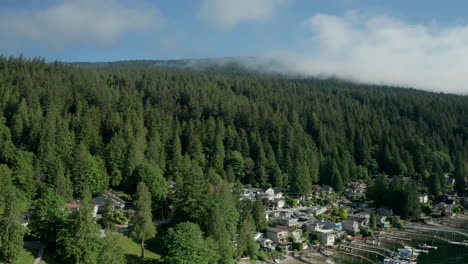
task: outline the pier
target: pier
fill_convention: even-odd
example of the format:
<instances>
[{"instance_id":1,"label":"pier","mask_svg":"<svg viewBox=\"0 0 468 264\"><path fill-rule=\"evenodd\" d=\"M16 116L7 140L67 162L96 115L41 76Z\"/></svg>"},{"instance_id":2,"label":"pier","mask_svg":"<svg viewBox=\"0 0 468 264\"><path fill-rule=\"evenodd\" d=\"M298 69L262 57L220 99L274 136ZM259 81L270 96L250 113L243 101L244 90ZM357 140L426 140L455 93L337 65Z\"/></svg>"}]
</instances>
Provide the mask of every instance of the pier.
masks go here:
<instances>
[{"instance_id":1,"label":"pier","mask_svg":"<svg viewBox=\"0 0 468 264\"><path fill-rule=\"evenodd\" d=\"M327 250L329 250L346 255L353 256L351 257L356 257L366 261L369 263L373 264L377 264L378 262L379 261L374 261L368 258L361 255L352 253L345 250L341 250L337 248L327 248Z\"/></svg>"}]
</instances>

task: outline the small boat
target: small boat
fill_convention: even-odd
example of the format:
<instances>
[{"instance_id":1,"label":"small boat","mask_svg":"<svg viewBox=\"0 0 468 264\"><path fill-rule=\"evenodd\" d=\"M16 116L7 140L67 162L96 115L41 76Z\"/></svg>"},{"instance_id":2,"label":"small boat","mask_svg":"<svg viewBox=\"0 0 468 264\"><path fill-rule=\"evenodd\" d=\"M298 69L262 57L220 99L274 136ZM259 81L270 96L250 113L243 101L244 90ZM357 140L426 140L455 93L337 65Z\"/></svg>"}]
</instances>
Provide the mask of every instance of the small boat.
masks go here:
<instances>
[{"instance_id":1,"label":"small boat","mask_svg":"<svg viewBox=\"0 0 468 264\"><path fill-rule=\"evenodd\" d=\"M436 246L432 246L425 244L420 244L418 247L421 249L426 250L430 250L432 249L437 250L438 247Z\"/></svg>"},{"instance_id":2,"label":"small boat","mask_svg":"<svg viewBox=\"0 0 468 264\"><path fill-rule=\"evenodd\" d=\"M413 251L417 253L428 253L430 252L426 249L414 249Z\"/></svg>"},{"instance_id":3,"label":"small boat","mask_svg":"<svg viewBox=\"0 0 468 264\"><path fill-rule=\"evenodd\" d=\"M468 243L463 242L459 242L453 241L451 242L450 243L450 244L455 245L464 246L468 246Z\"/></svg>"}]
</instances>

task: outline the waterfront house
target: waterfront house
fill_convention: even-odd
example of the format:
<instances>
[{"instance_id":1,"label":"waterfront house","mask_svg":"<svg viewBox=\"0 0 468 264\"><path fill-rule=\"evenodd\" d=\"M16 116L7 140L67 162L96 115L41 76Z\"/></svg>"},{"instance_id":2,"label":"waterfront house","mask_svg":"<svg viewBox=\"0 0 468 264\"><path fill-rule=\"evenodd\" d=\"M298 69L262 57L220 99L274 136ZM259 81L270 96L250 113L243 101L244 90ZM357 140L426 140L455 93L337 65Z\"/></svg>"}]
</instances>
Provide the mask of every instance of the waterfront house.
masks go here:
<instances>
[{"instance_id":1,"label":"waterfront house","mask_svg":"<svg viewBox=\"0 0 468 264\"><path fill-rule=\"evenodd\" d=\"M348 215L347 221L348 220L350 220L358 222L359 226L362 227L367 227L369 223L370 218L370 214L366 213L360 213L356 214L352 214Z\"/></svg>"},{"instance_id":2,"label":"waterfront house","mask_svg":"<svg viewBox=\"0 0 468 264\"><path fill-rule=\"evenodd\" d=\"M290 244L290 242L288 238L289 236L289 232L286 230L278 228L267 228L266 233L266 238L269 239L278 245L286 245Z\"/></svg>"},{"instance_id":3,"label":"waterfront house","mask_svg":"<svg viewBox=\"0 0 468 264\"><path fill-rule=\"evenodd\" d=\"M351 232L358 233L360 230L360 226L359 222L352 220L345 220L342 222L342 226L344 230Z\"/></svg>"}]
</instances>

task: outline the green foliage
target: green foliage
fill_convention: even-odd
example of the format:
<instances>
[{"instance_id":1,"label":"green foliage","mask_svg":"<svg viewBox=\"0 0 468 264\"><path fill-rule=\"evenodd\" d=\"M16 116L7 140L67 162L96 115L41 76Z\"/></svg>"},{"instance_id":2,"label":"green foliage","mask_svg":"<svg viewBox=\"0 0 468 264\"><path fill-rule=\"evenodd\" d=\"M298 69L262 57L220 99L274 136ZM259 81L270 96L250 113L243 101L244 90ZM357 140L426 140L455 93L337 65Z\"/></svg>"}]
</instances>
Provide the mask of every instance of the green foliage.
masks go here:
<instances>
[{"instance_id":1,"label":"green foliage","mask_svg":"<svg viewBox=\"0 0 468 264\"><path fill-rule=\"evenodd\" d=\"M119 239L118 234L114 234L108 230L106 233L106 237L103 238L102 247L99 256L98 263L103 264L123 264L127 263L122 246L119 243Z\"/></svg>"},{"instance_id":2,"label":"green foliage","mask_svg":"<svg viewBox=\"0 0 468 264\"><path fill-rule=\"evenodd\" d=\"M204 239L202 232L197 224L187 222L180 223L173 228L170 228L165 239L166 243L167 255L164 260L168 263L175 264L186 264L191 263L206 264L217 263L218 257L215 251L216 247L211 239Z\"/></svg>"},{"instance_id":3,"label":"green foliage","mask_svg":"<svg viewBox=\"0 0 468 264\"><path fill-rule=\"evenodd\" d=\"M253 256L257 253L259 248L259 244L255 242L254 237L256 232L256 228L254 220L250 213L246 213L246 214L240 223L238 241L238 248L237 253L238 251L239 256Z\"/></svg>"},{"instance_id":4,"label":"green foliage","mask_svg":"<svg viewBox=\"0 0 468 264\"><path fill-rule=\"evenodd\" d=\"M366 196L374 201L379 206L383 205L392 208L395 212L403 217L408 217L419 216L420 212L419 193L419 189L415 181L407 182L399 177L394 177L390 183L386 176L379 176L369 187L367 190Z\"/></svg>"},{"instance_id":5,"label":"green foliage","mask_svg":"<svg viewBox=\"0 0 468 264\"><path fill-rule=\"evenodd\" d=\"M63 199L55 192L49 188L44 192L42 197L35 201L35 208L32 213L28 227L33 235L37 236L49 249L55 249L58 247L57 240L60 230L66 227L66 225L69 220L69 214L65 208Z\"/></svg>"},{"instance_id":6,"label":"green foliage","mask_svg":"<svg viewBox=\"0 0 468 264\"><path fill-rule=\"evenodd\" d=\"M83 196L81 200L80 209L77 214L75 232L74 237L69 244L65 245L67 251L70 252L71 257L70 261L77 264L93 264L98 263L99 250L100 246L99 230L97 225L95 223L92 215L93 211L92 199L89 191L86 187L83 191Z\"/></svg>"},{"instance_id":7,"label":"green foliage","mask_svg":"<svg viewBox=\"0 0 468 264\"><path fill-rule=\"evenodd\" d=\"M156 202L165 198L166 194L168 190L168 186L167 182L163 176L163 173L157 165L143 164L135 169L133 179L137 182L144 182L148 187L151 193L152 200Z\"/></svg>"},{"instance_id":8,"label":"green foliage","mask_svg":"<svg viewBox=\"0 0 468 264\"><path fill-rule=\"evenodd\" d=\"M257 231L264 231L268 226L268 224L266 218L265 208L263 203L261 199L259 198L258 197L254 204L252 211L253 218L255 222Z\"/></svg>"},{"instance_id":9,"label":"green foliage","mask_svg":"<svg viewBox=\"0 0 468 264\"><path fill-rule=\"evenodd\" d=\"M167 202L173 202L177 222L190 220L199 223L205 231L210 211L216 203L214 193L223 180L258 186L289 186L299 194L308 193L314 183L329 184L339 191L350 181L369 179L369 175L384 173L409 176L415 181L422 180L434 197L445 190L443 173L453 173L458 183L454 187L460 194L467 191L462 175L466 175L468 144L468 96L430 93L416 90L357 84L334 79L296 78L247 73L232 67L209 67L199 71L163 67L161 62L126 62L99 64L100 69L79 68L69 64L48 63L40 59L8 58L0 57L0 173L10 175L19 199L37 199L48 188L52 188L65 200L79 197L87 187L93 195L102 193L109 185L128 190L133 194L137 181L144 181L148 186L157 210L166 200L156 201L165 194L164 181L175 180L177 192ZM408 217L418 215L419 204L415 202L417 186L396 181L371 188L369 195L376 203L393 207L395 212ZM220 207L231 239L238 222L237 203ZM76 225L72 219L58 233L58 240L65 245L74 239ZM71 253L59 247L64 262ZM0 214L4 210L5 202L0 201ZM159 65L148 70L147 65L152 63ZM180 66L187 62L171 62Z\"/></svg>"},{"instance_id":10,"label":"green foliage","mask_svg":"<svg viewBox=\"0 0 468 264\"><path fill-rule=\"evenodd\" d=\"M153 222L151 210L151 195L145 183L140 182L137 187L137 191L135 203L135 216L132 220L131 225L131 234L134 239L141 243L141 258L144 259L144 249L146 240L152 238L156 235L156 230Z\"/></svg>"},{"instance_id":11,"label":"green foliage","mask_svg":"<svg viewBox=\"0 0 468 264\"><path fill-rule=\"evenodd\" d=\"M14 263L18 258L23 246L23 238L25 231L24 227L21 224L21 207L20 202L17 196L18 195L10 180L6 179L5 183L2 187L2 194L0 194L4 203L2 213L0 216L0 259L8 263Z\"/></svg>"},{"instance_id":12,"label":"green foliage","mask_svg":"<svg viewBox=\"0 0 468 264\"><path fill-rule=\"evenodd\" d=\"M375 213L371 213L369 223L369 227L372 229L376 229L377 227L377 222L376 215Z\"/></svg>"}]
</instances>

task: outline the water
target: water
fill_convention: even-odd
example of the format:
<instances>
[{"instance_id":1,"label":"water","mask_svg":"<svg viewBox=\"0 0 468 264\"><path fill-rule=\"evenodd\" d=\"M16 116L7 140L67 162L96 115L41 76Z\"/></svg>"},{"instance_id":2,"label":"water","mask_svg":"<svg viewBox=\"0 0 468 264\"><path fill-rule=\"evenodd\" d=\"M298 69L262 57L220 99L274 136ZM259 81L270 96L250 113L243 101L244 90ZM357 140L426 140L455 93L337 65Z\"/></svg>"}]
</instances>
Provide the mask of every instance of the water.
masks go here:
<instances>
[{"instance_id":1,"label":"water","mask_svg":"<svg viewBox=\"0 0 468 264\"><path fill-rule=\"evenodd\" d=\"M454 246L444 245L440 245L437 250L432 250L426 254L422 253L418 258L418 264L434 264L438 263L449 264L468 264L468 247Z\"/></svg>"}]
</instances>

